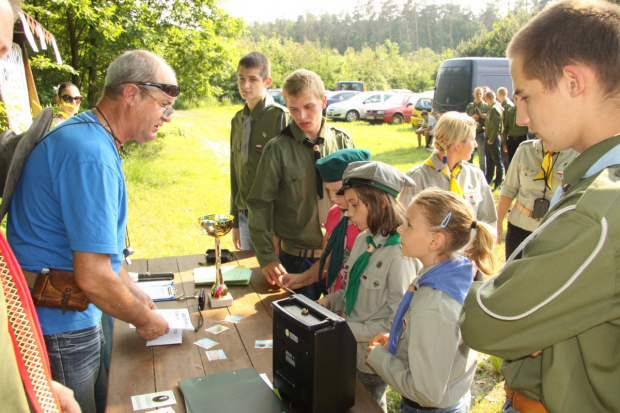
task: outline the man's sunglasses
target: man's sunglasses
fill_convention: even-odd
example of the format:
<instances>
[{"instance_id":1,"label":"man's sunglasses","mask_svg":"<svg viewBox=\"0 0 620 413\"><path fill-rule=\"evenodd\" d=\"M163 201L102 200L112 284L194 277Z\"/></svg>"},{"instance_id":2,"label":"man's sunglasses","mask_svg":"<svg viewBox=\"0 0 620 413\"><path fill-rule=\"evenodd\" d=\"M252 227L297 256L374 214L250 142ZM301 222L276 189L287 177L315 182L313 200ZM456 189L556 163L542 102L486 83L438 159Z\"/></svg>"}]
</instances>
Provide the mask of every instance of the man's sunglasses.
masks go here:
<instances>
[{"instance_id":1,"label":"man's sunglasses","mask_svg":"<svg viewBox=\"0 0 620 413\"><path fill-rule=\"evenodd\" d=\"M67 103L71 103L74 101L78 104L80 104L82 100L82 97L80 96L75 96L75 97L68 95L62 95L64 96L60 96L60 97L63 101Z\"/></svg>"},{"instance_id":2,"label":"man's sunglasses","mask_svg":"<svg viewBox=\"0 0 620 413\"><path fill-rule=\"evenodd\" d=\"M183 301L188 299L197 298L198 300L198 310L199 316L198 323L194 331L198 332L202 326L204 322L204 318L203 317L202 312L205 308L206 300L205 291L203 287L199 292L195 291L193 296L186 296L183 294L176 299L179 301Z\"/></svg>"},{"instance_id":3,"label":"man's sunglasses","mask_svg":"<svg viewBox=\"0 0 620 413\"><path fill-rule=\"evenodd\" d=\"M137 85L157 87L170 97L175 98L179 96L181 90L178 85L158 83L144 82L132 82Z\"/></svg>"}]
</instances>

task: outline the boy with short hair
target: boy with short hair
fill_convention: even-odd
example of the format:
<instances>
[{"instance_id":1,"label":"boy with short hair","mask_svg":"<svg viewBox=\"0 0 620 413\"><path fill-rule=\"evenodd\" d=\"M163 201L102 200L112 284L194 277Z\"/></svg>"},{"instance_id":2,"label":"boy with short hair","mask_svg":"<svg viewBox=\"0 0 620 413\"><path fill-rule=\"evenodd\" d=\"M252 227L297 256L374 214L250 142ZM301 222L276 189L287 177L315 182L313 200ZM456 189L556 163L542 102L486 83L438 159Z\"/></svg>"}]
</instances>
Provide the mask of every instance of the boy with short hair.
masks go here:
<instances>
[{"instance_id":1,"label":"boy with short hair","mask_svg":"<svg viewBox=\"0 0 620 413\"><path fill-rule=\"evenodd\" d=\"M479 166L482 172L486 174L485 136L484 131L485 119L486 119L489 108L483 98L483 87L475 87L473 95L474 101L469 103L466 108L466 113L477 122L476 133L477 150L479 161ZM473 162L473 153L470 161Z\"/></svg>"},{"instance_id":2,"label":"boy with short hair","mask_svg":"<svg viewBox=\"0 0 620 413\"><path fill-rule=\"evenodd\" d=\"M486 175L486 179L490 186L495 176L495 181L492 189L495 190L500 187L503 177L503 163L501 153L501 139L500 135L502 132L503 122L502 124L503 110L501 104L496 99L495 92L489 90L485 96L485 100L489 108L488 114L485 120L485 129Z\"/></svg>"},{"instance_id":3,"label":"boy with short hair","mask_svg":"<svg viewBox=\"0 0 620 413\"><path fill-rule=\"evenodd\" d=\"M417 136L418 142L418 147L421 147L421 136L424 135L427 149L431 149L432 139L434 135L434 127L436 123L435 117L431 115L426 111L422 111L421 116L423 119L423 123L415 132Z\"/></svg>"},{"instance_id":4,"label":"boy with short hair","mask_svg":"<svg viewBox=\"0 0 620 413\"><path fill-rule=\"evenodd\" d=\"M580 153L563 171L563 181L539 227L525 242L522 259L507 262L500 275L483 283L475 282L466 298L460 322L463 339L472 349L503 358L502 374L506 381L507 401L502 411L597 412L620 412L620 351L620 213L620 94L620 6L606 1L571 0L554 3L544 9L514 35L507 50L517 103L517 124L526 126L543 141L546 150L556 152L573 149Z\"/></svg>"},{"instance_id":5,"label":"boy with short hair","mask_svg":"<svg viewBox=\"0 0 620 413\"><path fill-rule=\"evenodd\" d=\"M230 168L231 190L231 206L230 213L234 216L234 220L232 233L234 246L239 250L253 250L249 234L247 198L252 187L263 149L267 142L277 135L289 122L288 109L274 102L273 98L265 91L272 83L269 60L264 54L257 52L251 52L241 58L238 65L237 76L239 93L246 102L242 110L236 113L231 122L231 136L230 145L231 151Z\"/></svg>"},{"instance_id":6,"label":"boy with short hair","mask_svg":"<svg viewBox=\"0 0 620 413\"><path fill-rule=\"evenodd\" d=\"M281 276L287 273L302 273L321 257L324 240L323 227L332 204L315 167L316 160L340 149L355 147L351 138L343 129L327 125L322 115L322 110L326 105L325 89L319 76L309 70L301 69L289 74L283 85L284 98L294 121L265 146L257 171L254 185L248 198L250 233L258 261L267 280L273 285L281 285ZM318 283L296 290L314 300L319 298L320 290Z\"/></svg>"}]
</instances>

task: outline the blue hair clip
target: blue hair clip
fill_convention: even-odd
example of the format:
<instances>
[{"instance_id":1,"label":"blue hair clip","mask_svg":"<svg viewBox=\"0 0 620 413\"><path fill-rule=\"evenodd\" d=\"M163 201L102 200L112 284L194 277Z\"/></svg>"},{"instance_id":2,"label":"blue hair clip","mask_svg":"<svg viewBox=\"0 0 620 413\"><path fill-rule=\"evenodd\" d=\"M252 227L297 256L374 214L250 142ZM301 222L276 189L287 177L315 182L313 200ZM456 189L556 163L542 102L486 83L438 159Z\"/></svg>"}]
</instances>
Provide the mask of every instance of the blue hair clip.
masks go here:
<instances>
[{"instance_id":1,"label":"blue hair clip","mask_svg":"<svg viewBox=\"0 0 620 413\"><path fill-rule=\"evenodd\" d=\"M440 226L442 228L446 228L446 227L448 224L452 215L452 212L449 212L443 220Z\"/></svg>"},{"instance_id":2,"label":"blue hair clip","mask_svg":"<svg viewBox=\"0 0 620 413\"><path fill-rule=\"evenodd\" d=\"M446 155L444 155L442 161L443 159L443 163L446 164L447 164L448 160Z\"/></svg>"}]
</instances>

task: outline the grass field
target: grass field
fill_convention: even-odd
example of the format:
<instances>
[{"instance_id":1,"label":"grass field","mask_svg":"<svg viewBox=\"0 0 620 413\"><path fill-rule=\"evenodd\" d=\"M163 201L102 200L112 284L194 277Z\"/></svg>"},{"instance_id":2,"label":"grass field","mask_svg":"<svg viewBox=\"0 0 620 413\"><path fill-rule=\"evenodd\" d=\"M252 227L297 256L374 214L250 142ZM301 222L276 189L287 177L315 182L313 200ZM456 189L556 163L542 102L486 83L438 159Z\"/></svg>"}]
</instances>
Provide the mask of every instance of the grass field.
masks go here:
<instances>
[{"instance_id":1,"label":"grass field","mask_svg":"<svg viewBox=\"0 0 620 413\"><path fill-rule=\"evenodd\" d=\"M230 200L229 169L229 144L230 120L241 107L232 105L175 112L172 122L164 127L158 140L145 145L130 145L131 156L125 158L124 165L129 203L129 215L128 226L131 244L135 251L134 258L144 258L204 253L205 249L214 247L214 239L203 235L197 222L200 216L213 213L228 213ZM367 149L372 153L372 159L390 164L404 172L412 166L425 160L430 154L428 150L418 148L411 125L371 125L364 122L336 124L352 134L356 147ZM472 412L481 413L496 412L503 402L503 392L500 388L496 362L481 354L477 374L472 388L473 400ZM390 413L398 411L399 395L392 391L388 395ZM499 263L498 268L503 264L503 245L496 247L496 259ZM222 248L232 249L231 236L222 239Z\"/></svg>"}]
</instances>

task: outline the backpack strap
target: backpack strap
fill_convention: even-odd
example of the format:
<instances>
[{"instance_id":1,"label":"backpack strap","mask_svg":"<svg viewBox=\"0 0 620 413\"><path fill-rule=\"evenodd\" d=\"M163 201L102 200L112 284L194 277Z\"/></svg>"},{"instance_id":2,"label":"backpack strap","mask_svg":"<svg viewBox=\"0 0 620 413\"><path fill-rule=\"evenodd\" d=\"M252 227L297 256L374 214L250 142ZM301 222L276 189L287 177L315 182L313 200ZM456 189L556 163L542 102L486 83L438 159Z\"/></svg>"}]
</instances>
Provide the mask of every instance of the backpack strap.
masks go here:
<instances>
[{"instance_id":1,"label":"backpack strap","mask_svg":"<svg viewBox=\"0 0 620 413\"><path fill-rule=\"evenodd\" d=\"M4 132L0 140L0 189L2 193L2 201L0 205L0 221L2 221L8 210L13 192L14 191L27 159L29 155L34 148L49 131L54 115L53 108L49 107L41 111L27 131L21 134L16 134L11 131Z\"/></svg>"}]
</instances>

